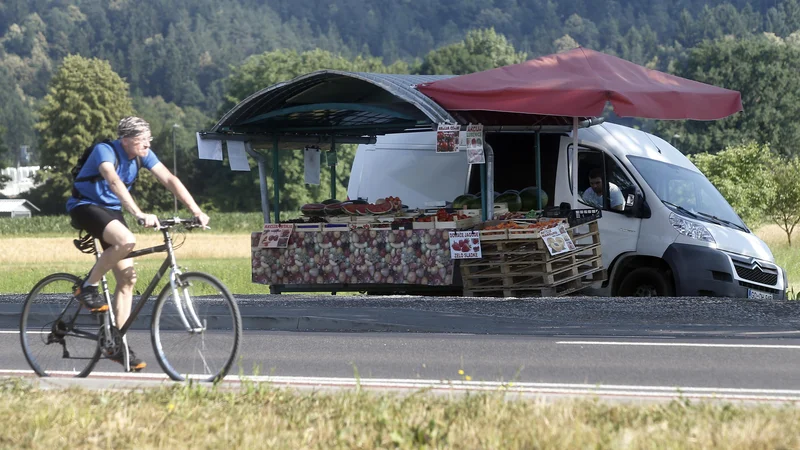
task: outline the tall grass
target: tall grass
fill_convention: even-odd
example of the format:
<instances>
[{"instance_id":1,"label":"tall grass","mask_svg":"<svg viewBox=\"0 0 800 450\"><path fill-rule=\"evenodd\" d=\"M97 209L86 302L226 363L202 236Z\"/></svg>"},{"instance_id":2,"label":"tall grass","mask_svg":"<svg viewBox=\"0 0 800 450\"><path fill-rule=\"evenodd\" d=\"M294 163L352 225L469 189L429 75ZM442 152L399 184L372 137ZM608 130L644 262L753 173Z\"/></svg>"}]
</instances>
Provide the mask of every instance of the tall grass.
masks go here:
<instances>
[{"instance_id":1,"label":"tall grass","mask_svg":"<svg viewBox=\"0 0 800 450\"><path fill-rule=\"evenodd\" d=\"M719 448L732 450L791 449L800 447L799 433L800 409L792 406L748 406L680 401L668 403L614 404L590 400L564 400L548 402L537 399L521 399L501 391L448 396L429 395L422 391L407 395L356 390L331 393L295 391L251 384L233 392L196 386L175 385L142 391L38 390L18 381L0 382L0 415L5 421L0 430L0 446L11 448L194 448L359 449L387 448L488 449L694 449Z\"/></svg>"}]
</instances>

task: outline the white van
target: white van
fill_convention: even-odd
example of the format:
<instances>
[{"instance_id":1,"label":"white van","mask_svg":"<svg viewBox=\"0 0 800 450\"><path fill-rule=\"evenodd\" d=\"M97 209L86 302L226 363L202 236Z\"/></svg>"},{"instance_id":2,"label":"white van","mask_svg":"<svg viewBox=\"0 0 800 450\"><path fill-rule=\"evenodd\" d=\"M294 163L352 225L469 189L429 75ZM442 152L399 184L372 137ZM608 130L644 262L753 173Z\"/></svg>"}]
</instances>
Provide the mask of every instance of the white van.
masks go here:
<instances>
[{"instance_id":1,"label":"white van","mask_svg":"<svg viewBox=\"0 0 800 450\"><path fill-rule=\"evenodd\" d=\"M569 203L573 209L593 207L581 194L590 191L589 173L596 168L604 175L601 193L605 203L599 222L603 264L608 270L608 279L586 293L617 296L713 296L784 299L788 285L785 271L777 265L768 246L750 231L720 193L688 159L670 144L654 135L613 123L604 123L578 130L579 141L577 195L573 195L572 158L572 133L541 133L540 138L541 184L549 199L545 207ZM348 197L373 200L384 196L397 196L412 209L433 201L451 201L464 193L480 193L480 165L469 165L465 151L447 154L435 152L435 131L380 136L375 144L358 146L348 187ZM520 190L535 185L534 133L487 133L486 140L494 150L494 191L501 193L510 189ZM610 196L615 208L609 202L609 188L615 192Z\"/></svg>"}]
</instances>

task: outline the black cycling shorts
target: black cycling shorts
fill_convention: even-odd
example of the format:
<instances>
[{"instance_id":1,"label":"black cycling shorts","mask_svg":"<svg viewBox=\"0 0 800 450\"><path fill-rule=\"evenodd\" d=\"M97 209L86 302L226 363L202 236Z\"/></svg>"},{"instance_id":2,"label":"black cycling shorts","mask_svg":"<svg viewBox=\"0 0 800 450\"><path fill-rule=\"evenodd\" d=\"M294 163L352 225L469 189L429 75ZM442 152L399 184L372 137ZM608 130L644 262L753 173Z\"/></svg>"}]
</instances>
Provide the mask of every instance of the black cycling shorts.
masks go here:
<instances>
[{"instance_id":1,"label":"black cycling shorts","mask_svg":"<svg viewBox=\"0 0 800 450\"><path fill-rule=\"evenodd\" d=\"M103 240L103 232L108 224L114 220L118 220L125 226L129 228L125 220L121 210L113 210L95 205L81 205L71 209L70 214L73 225L87 231L94 237L100 240L101 245L104 250L112 246Z\"/></svg>"}]
</instances>

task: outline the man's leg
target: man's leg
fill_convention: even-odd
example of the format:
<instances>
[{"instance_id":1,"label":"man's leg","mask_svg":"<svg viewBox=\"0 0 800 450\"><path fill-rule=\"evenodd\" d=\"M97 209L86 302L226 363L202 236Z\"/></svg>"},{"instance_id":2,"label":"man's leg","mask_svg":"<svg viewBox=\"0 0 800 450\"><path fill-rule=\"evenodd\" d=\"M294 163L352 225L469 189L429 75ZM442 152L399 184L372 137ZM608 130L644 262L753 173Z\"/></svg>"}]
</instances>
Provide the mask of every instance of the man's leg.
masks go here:
<instances>
[{"instance_id":1,"label":"man's leg","mask_svg":"<svg viewBox=\"0 0 800 450\"><path fill-rule=\"evenodd\" d=\"M137 279L132 258L128 258L120 261L114 266L113 270L117 284L116 285L114 310L118 328L121 328L129 318L131 309L134 286Z\"/></svg>"},{"instance_id":2,"label":"man's leg","mask_svg":"<svg viewBox=\"0 0 800 450\"><path fill-rule=\"evenodd\" d=\"M117 262L112 269L116 280L116 286L114 298L114 310L117 327L122 328L129 318L132 305L132 299L135 285L137 278L132 258L126 258ZM136 356L129 345L130 367L132 371L139 371L145 368L147 364ZM111 357L112 360L122 364L124 363L122 353ZM122 227L130 233L127 227Z\"/></svg>"},{"instance_id":3,"label":"man's leg","mask_svg":"<svg viewBox=\"0 0 800 450\"><path fill-rule=\"evenodd\" d=\"M103 275L113 268L129 253L134 249L136 241L132 232L121 222L117 220L113 220L107 224L103 232L103 240L110 245L108 248L104 249L98 260L94 266L86 280L86 284L95 285L99 283Z\"/></svg>"}]
</instances>

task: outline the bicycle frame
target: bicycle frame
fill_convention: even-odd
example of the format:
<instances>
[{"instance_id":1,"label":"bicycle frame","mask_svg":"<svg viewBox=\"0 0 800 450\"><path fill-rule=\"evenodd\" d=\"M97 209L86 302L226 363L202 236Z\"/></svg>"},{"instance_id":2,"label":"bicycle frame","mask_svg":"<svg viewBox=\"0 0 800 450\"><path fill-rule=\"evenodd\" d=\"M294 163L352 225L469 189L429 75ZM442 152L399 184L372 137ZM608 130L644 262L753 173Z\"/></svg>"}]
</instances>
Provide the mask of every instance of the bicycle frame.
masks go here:
<instances>
[{"instance_id":1,"label":"bicycle frame","mask_svg":"<svg viewBox=\"0 0 800 450\"><path fill-rule=\"evenodd\" d=\"M169 227L161 228L165 243L160 245L132 251L123 259L134 258L155 253L167 252L167 256L140 298L133 307L127 320L119 330L121 336L125 336L128 330L136 319L153 292L168 270L170 270L170 283L178 312L181 319L188 332L202 332L205 328L198 318L192 301L188 294L183 296L179 295L176 282L181 273L176 261L171 237L169 233ZM111 306L111 297L105 275L102 279L104 294L107 300ZM188 312L193 324L190 324L184 312L184 306ZM108 309L114 323L113 308ZM100 255L96 253L96 259Z\"/></svg>"}]
</instances>

